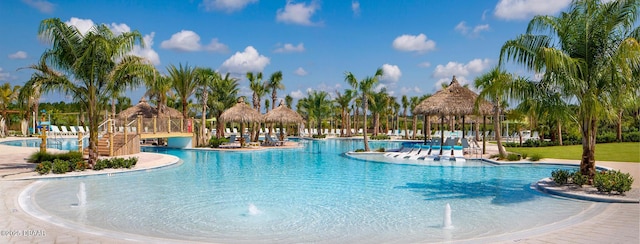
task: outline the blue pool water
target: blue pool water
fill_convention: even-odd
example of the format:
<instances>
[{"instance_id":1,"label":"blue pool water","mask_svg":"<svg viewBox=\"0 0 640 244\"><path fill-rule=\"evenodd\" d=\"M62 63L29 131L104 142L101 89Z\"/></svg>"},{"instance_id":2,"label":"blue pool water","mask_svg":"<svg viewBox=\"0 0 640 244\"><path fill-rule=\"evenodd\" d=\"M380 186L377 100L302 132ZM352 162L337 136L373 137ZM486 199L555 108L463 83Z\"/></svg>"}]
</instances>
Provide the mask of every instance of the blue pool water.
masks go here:
<instances>
[{"instance_id":1,"label":"blue pool water","mask_svg":"<svg viewBox=\"0 0 640 244\"><path fill-rule=\"evenodd\" d=\"M78 150L78 140L70 138L47 138L47 148L50 148L64 150ZM41 139L25 139L23 140L16 140L8 141L0 143L0 144L13 146L32 147L40 147ZM83 146L86 147L88 146L88 138L83 141Z\"/></svg>"},{"instance_id":2,"label":"blue pool water","mask_svg":"<svg viewBox=\"0 0 640 244\"><path fill-rule=\"evenodd\" d=\"M174 155L185 161L177 166L147 172L51 180L36 189L32 195L34 204L45 213L64 222L139 235L181 240L232 243L287 243L316 242L334 243L433 242L494 236L543 226L567 219L589 208L592 203L549 196L531 189L530 184L549 175L551 171L563 166L522 165L518 166L497 166L480 162L470 162L473 167L403 165L351 159L344 156L344 152L363 147L361 140L337 140L311 141L303 140L301 149L279 149L251 152L226 152L148 148L144 150ZM448 202L451 207L453 229L442 229L444 207ZM79 202L78 193L81 184L86 185L86 205L82 207L71 207ZM372 147L398 147L399 143L373 142Z\"/></svg>"}]
</instances>

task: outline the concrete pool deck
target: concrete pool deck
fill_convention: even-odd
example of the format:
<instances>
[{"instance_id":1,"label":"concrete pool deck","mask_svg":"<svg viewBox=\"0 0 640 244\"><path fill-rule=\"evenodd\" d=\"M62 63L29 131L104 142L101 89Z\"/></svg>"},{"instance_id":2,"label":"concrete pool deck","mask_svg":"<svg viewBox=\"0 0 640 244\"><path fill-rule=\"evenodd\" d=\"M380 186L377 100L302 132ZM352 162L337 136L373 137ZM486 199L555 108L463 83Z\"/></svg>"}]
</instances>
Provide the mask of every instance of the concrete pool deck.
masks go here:
<instances>
[{"instance_id":1,"label":"concrete pool deck","mask_svg":"<svg viewBox=\"0 0 640 244\"><path fill-rule=\"evenodd\" d=\"M26 213L19 205L18 198L19 194L39 177L33 170L36 165L25 162L25 158L32 153L37 152L38 148L16 147L0 145L0 191L3 197L0 203L0 243L132 243L137 241L111 237L103 233L91 233L79 231L43 221ZM551 224L554 228L541 228L525 231L521 234L517 233L502 237L500 236L460 241L464 243L485 242L521 243L636 243L640 238L640 204L626 203L596 203L602 205L602 210L597 213L578 217L564 225L557 225ZM149 153L141 153L132 156L140 157L135 169L144 170L170 165L177 163L177 158L169 155ZM640 175L640 163L630 163L608 162L604 164L598 162L598 166L608 167L631 173L635 180L632 191L639 191ZM541 163L577 163L563 160L554 160L548 159ZM109 171L96 171L102 173L117 173L128 170L111 170ZM166 240L166 242L175 242L175 240ZM1 142L8 139L0 139Z\"/></svg>"}]
</instances>

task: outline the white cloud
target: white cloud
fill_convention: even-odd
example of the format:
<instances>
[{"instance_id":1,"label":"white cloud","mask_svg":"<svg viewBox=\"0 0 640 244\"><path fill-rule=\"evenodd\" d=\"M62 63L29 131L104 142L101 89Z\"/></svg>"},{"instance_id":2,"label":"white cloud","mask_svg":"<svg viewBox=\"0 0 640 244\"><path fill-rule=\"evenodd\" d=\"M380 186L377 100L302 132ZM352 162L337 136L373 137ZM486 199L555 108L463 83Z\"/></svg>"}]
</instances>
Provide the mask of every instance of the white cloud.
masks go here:
<instances>
[{"instance_id":1,"label":"white cloud","mask_svg":"<svg viewBox=\"0 0 640 244\"><path fill-rule=\"evenodd\" d=\"M454 29L463 35L469 37L477 37L480 33L480 32L489 30L489 25L487 24L481 25L477 25L472 29L468 26L467 26L465 21L461 21Z\"/></svg>"},{"instance_id":2,"label":"white cloud","mask_svg":"<svg viewBox=\"0 0 640 244\"><path fill-rule=\"evenodd\" d=\"M422 33L416 36L410 35L405 34L398 37L394 40L392 45L396 50L403 51L422 53L424 53L435 49L436 43L432 40L428 40L427 36Z\"/></svg>"},{"instance_id":3,"label":"white cloud","mask_svg":"<svg viewBox=\"0 0 640 244\"><path fill-rule=\"evenodd\" d=\"M290 96L295 99L301 99L305 97L306 96L305 93L300 90L298 90L290 92Z\"/></svg>"},{"instance_id":4,"label":"white cloud","mask_svg":"<svg viewBox=\"0 0 640 244\"><path fill-rule=\"evenodd\" d=\"M129 26L123 23L120 24L112 23L109 25L109 29L115 34L113 35L119 35L126 32L131 32L131 30Z\"/></svg>"},{"instance_id":5,"label":"white cloud","mask_svg":"<svg viewBox=\"0 0 640 244\"><path fill-rule=\"evenodd\" d=\"M215 52L219 52L223 53L228 51L228 47L224 44L219 42L217 38L215 38L211 40L211 41L208 45L204 47L204 50Z\"/></svg>"},{"instance_id":6,"label":"white cloud","mask_svg":"<svg viewBox=\"0 0 640 244\"><path fill-rule=\"evenodd\" d=\"M227 72L237 74L244 74L248 72L260 72L270 63L270 59L264 56L259 54L257 50L252 46L247 46L243 52L237 52L228 59L224 61L220 68L223 73Z\"/></svg>"},{"instance_id":7,"label":"white cloud","mask_svg":"<svg viewBox=\"0 0 640 244\"><path fill-rule=\"evenodd\" d=\"M280 47L274 50L274 52L279 53L301 52L305 51L304 44L302 43L297 44L299 45L295 45L288 43L285 44L281 46L279 44Z\"/></svg>"},{"instance_id":8,"label":"white cloud","mask_svg":"<svg viewBox=\"0 0 640 244\"><path fill-rule=\"evenodd\" d=\"M427 68L431 66L431 63L429 62L421 62L423 63L419 63L418 66L420 67Z\"/></svg>"},{"instance_id":9,"label":"white cloud","mask_svg":"<svg viewBox=\"0 0 640 244\"><path fill-rule=\"evenodd\" d=\"M5 81L9 80L10 76L11 77L10 73L6 72L3 72L3 68L0 67L0 79L1 81Z\"/></svg>"},{"instance_id":10,"label":"white cloud","mask_svg":"<svg viewBox=\"0 0 640 244\"><path fill-rule=\"evenodd\" d=\"M284 9L277 9L276 21L290 24L307 25L305 26L317 25L321 23L315 23L310 20L313 15L320 7L315 1L308 5L305 3L294 3L291 1L287 1Z\"/></svg>"},{"instance_id":11,"label":"white cloud","mask_svg":"<svg viewBox=\"0 0 640 244\"><path fill-rule=\"evenodd\" d=\"M555 0L551 1L547 0L500 0L494 10L494 15L499 18L510 20L523 19L529 19L535 15L552 15L557 13L570 4L572 0Z\"/></svg>"},{"instance_id":12,"label":"white cloud","mask_svg":"<svg viewBox=\"0 0 640 244\"><path fill-rule=\"evenodd\" d=\"M416 93L422 93L421 89L419 87L415 86L413 87L401 87L400 92L401 94L405 95L411 92Z\"/></svg>"},{"instance_id":13,"label":"white cloud","mask_svg":"<svg viewBox=\"0 0 640 244\"><path fill-rule=\"evenodd\" d=\"M352 1L352 6L351 4L352 10L355 16L360 16L361 11L360 7L360 3L356 0Z\"/></svg>"},{"instance_id":14,"label":"white cloud","mask_svg":"<svg viewBox=\"0 0 640 244\"><path fill-rule=\"evenodd\" d=\"M44 0L22 0L22 2L23 2L31 7L35 8L41 12L44 13L53 13L55 9L55 5L48 1Z\"/></svg>"},{"instance_id":15,"label":"white cloud","mask_svg":"<svg viewBox=\"0 0 640 244\"><path fill-rule=\"evenodd\" d=\"M182 30L172 35L170 39L161 42L161 48L169 49L178 51L191 52L203 50L219 52L226 52L228 49L226 45L219 43L217 39L212 39L211 43L203 47L200 43L200 36L196 33L192 31L188 30Z\"/></svg>"},{"instance_id":16,"label":"white cloud","mask_svg":"<svg viewBox=\"0 0 640 244\"><path fill-rule=\"evenodd\" d=\"M70 26L75 26L82 35L84 35L95 25L93 21L90 19L82 19L74 17L64 23Z\"/></svg>"},{"instance_id":17,"label":"white cloud","mask_svg":"<svg viewBox=\"0 0 640 244\"><path fill-rule=\"evenodd\" d=\"M211 11L215 10L222 11L230 13L233 12L238 11L246 7L247 5L258 2L258 0L203 0L202 5L206 11Z\"/></svg>"},{"instance_id":18,"label":"white cloud","mask_svg":"<svg viewBox=\"0 0 640 244\"><path fill-rule=\"evenodd\" d=\"M461 85L468 84L468 80L467 77L471 75L476 75L486 70L490 67L490 59L474 59L466 64L455 62L449 62L445 65L437 65L432 75L435 78L439 78L435 85L436 89L440 88L442 83L448 84L451 80L454 74Z\"/></svg>"},{"instance_id":19,"label":"white cloud","mask_svg":"<svg viewBox=\"0 0 640 244\"><path fill-rule=\"evenodd\" d=\"M26 59L27 57L27 53L24 51L17 51L17 52L9 55L7 56L11 59Z\"/></svg>"},{"instance_id":20,"label":"white cloud","mask_svg":"<svg viewBox=\"0 0 640 244\"><path fill-rule=\"evenodd\" d=\"M160 59L158 53L152 48L153 44L154 44L153 39L155 35L155 32L151 32L150 34L144 36L143 39L145 46L145 47L140 46L142 45L135 45L132 50L131 54L134 55L148 59L153 65L159 65L160 63Z\"/></svg>"},{"instance_id":21,"label":"white cloud","mask_svg":"<svg viewBox=\"0 0 640 244\"><path fill-rule=\"evenodd\" d=\"M383 72L383 76L379 80L383 83L393 83L398 82L401 76L402 76L402 72L401 71L397 65L383 64L382 67Z\"/></svg>"},{"instance_id":22,"label":"white cloud","mask_svg":"<svg viewBox=\"0 0 640 244\"><path fill-rule=\"evenodd\" d=\"M300 67L298 68L293 72L297 75L300 76L305 76L309 73L301 67Z\"/></svg>"}]
</instances>

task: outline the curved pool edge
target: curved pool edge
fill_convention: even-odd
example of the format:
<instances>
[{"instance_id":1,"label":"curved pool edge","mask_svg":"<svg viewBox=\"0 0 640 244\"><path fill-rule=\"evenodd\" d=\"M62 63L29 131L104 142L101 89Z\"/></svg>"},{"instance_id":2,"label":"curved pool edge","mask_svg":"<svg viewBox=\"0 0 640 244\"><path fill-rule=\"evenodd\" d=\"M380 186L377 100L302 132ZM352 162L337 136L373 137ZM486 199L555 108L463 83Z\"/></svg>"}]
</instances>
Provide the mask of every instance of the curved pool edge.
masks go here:
<instances>
[{"instance_id":1,"label":"curved pool edge","mask_svg":"<svg viewBox=\"0 0 640 244\"><path fill-rule=\"evenodd\" d=\"M636 199L628 197L623 196L609 195L596 195L590 191L584 190L585 189L577 190L573 190L568 186L556 186L551 178L544 178L535 183L537 189L545 193L559 196L563 197L576 199L596 202L613 203L627 203L634 204L640 203L640 199Z\"/></svg>"}]
</instances>

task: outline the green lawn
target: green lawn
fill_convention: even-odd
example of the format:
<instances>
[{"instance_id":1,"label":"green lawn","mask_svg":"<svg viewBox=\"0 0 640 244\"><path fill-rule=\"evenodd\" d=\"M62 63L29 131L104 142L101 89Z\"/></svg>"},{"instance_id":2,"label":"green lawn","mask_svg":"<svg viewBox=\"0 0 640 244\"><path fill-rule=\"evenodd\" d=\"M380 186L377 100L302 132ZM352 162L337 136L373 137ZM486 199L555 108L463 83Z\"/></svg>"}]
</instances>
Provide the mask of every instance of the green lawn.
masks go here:
<instances>
[{"instance_id":1,"label":"green lawn","mask_svg":"<svg viewBox=\"0 0 640 244\"><path fill-rule=\"evenodd\" d=\"M640 163L640 143L635 142L635 143L628 142L626 143L612 143L596 144L595 160L600 161L607 161L630 162ZM528 148L506 148L508 152L525 153L529 156L535 154L539 154L544 158L571 159L580 160L582 152L582 145L573 145L569 146L538 147Z\"/></svg>"}]
</instances>

